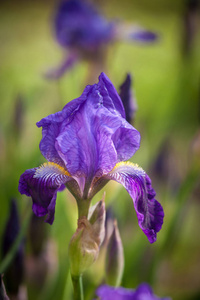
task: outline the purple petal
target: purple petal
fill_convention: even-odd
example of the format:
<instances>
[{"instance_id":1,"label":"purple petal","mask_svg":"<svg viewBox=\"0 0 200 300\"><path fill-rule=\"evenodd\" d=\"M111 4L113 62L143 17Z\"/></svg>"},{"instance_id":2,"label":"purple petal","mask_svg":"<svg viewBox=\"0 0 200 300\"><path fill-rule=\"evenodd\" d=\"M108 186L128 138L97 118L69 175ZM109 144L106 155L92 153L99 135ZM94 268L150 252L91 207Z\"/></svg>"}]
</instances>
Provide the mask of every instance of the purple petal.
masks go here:
<instances>
[{"instance_id":1,"label":"purple petal","mask_svg":"<svg viewBox=\"0 0 200 300\"><path fill-rule=\"evenodd\" d=\"M156 33L149 31L133 24L129 24L119 23L117 24L116 25L116 39L130 41L135 41L147 43L153 42L157 40L158 36Z\"/></svg>"},{"instance_id":2,"label":"purple petal","mask_svg":"<svg viewBox=\"0 0 200 300\"><path fill-rule=\"evenodd\" d=\"M158 35L150 31L143 30L139 30L136 32L132 32L134 33L130 34L129 38L134 40L136 41L143 42L147 43L145 42L153 42L157 40L158 39Z\"/></svg>"},{"instance_id":3,"label":"purple petal","mask_svg":"<svg viewBox=\"0 0 200 300\"><path fill-rule=\"evenodd\" d=\"M104 174L110 171L118 161L125 160L131 157L139 148L140 138L139 132L136 130L121 117L121 113L124 113L121 101L114 88L104 74L102 74L99 80L99 84L92 86L87 96L87 100L75 113L72 121L63 128L56 140L56 147L57 151L64 162L67 168L72 175L84 176L93 178L97 174Z\"/></svg>"},{"instance_id":4,"label":"purple petal","mask_svg":"<svg viewBox=\"0 0 200 300\"><path fill-rule=\"evenodd\" d=\"M40 143L40 150L43 155L47 160L58 164L64 167L65 166L63 161L57 151L55 147L55 144L57 136L58 136L63 125L64 124L70 123L71 120L75 111L79 109L80 105L86 101L87 94L89 87L90 86L86 87L82 95L78 98L70 102L64 107L62 111L50 115L44 118L36 124L39 127L43 127L42 130L42 139Z\"/></svg>"},{"instance_id":5,"label":"purple petal","mask_svg":"<svg viewBox=\"0 0 200 300\"><path fill-rule=\"evenodd\" d=\"M103 285L98 288L96 292L97 296L100 297L101 300L134 300L133 296L134 292L133 290L129 290L122 287L119 287L117 288L105 285Z\"/></svg>"},{"instance_id":6,"label":"purple petal","mask_svg":"<svg viewBox=\"0 0 200 300\"><path fill-rule=\"evenodd\" d=\"M125 120L123 120L120 128L117 129L112 138L116 149L118 158L118 162L127 160L131 158L139 148L140 146L140 133L131 125Z\"/></svg>"},{"instance_id":7,"label":"purple petal","mask_svg":"<svg viewBox=\"0 0 200 300\"><path fill-rule=\"evenodd\" d=\"M47 71L45 75L46 78L51 80L55 80L58 79L63 76L65 72L69 71L77 62L79 58L78 57L77 55L72 52L71 52L62 63L62 64L58 66L59 67Z\"/></svg>"},{"instance_id":8,"label":"purple petal","mask_svg":"<svg viewBox=\"0 0 200 300\"><path fill-rule=\"evenodd\" d=\"M113 112L113 109L120 113L120 114L124 119L125 117L125 112L122 101L117 92L117 91L114 86L110 80L106 75L106 74L102 72L99 77L99 82L98 84L100 92L101 90L101 94L103 97L103 105L107 108L112 112Z\"/></svg>"},{"instance_id":9,"label":"purple petal","mask_svg":"<svg viewBox=\"0 0 200 300\"><path fill-rule=\"evenodd\" d=\"M123 106L120 98L111 82L103 72L99 78L99 83L92 86L87 86L81 96L67 104L62 111L43 119L37 123L38 127L43 126L43 137L40 144L40 150L47 160L54 162L62 166L68 170L72 176L81 177L85 178L88 183L92 180L94 176L99 176L112 170L112 169L118 161L129 159L139 148L140 138L139 132L124 120L125 115Z\"/></svg>"},{"instance_id":10,"label":"purple petal","mask_svg":"<svg viewBox=\"0 0 200 300\"><path fill-rule=\"evenodd\" d=\"M32 207L34 213L39 217L43 216L47 214L46 222L52 225L54 218L56 197L58 189L65 183L71 179L68 172L61 167L53 163L49 163L41 166L42 167L27 170L22 174L19 181L19 185L18 189L21 194L25 194L32 197L33 204Z\"/></svg>"},{"instance_id":11,"label":"purple petal","mask_svg":"<svg viewBox=\"0 0 200 300\"><path fill-rule=\"evenodd\" d=\"M112 136L116 129L121 125L121 121L117 116L113 115L103 107L96 107L96 101L98 97L101 101L101 97L94 89L88 98L86 103L79 109L74 116L73 121L65 127L56 140L56 148L62 159L65 163L67 168L72 175L80 177L81 176L91 177L91 179L95 176L96 172L100 172L107 173L113 168L117 161L117 155L112 140Z\"/></svg>"},{"instance_id":12,"label":"purple petal","mask_svg":"<svg viewBox=\"0 0 200 300\"><path fill-rule=\"evenodd\" d=\"M144 283L140 284L136 290L123 288L124 287L119 287L117 288L106 285L103 285L98 288L96 292L97 296L99 296L101 300L150 300L160 300L158 299L166 300L170 300L170 298L160 298L153 294L153 292L151 288L148 284Z\"/></svg>"},{"instance_id":13,"label":"purple petal","mask_svg":"<svg viewBox=\"0 0 200 300\"><path fill-rule=\"evenodd\" d=\"M78 0L70 0L68 1L64 1L59 5L55 20L55 31L57 40L61 46L66 47L71 47L87 51L97 49L100 45L108 42L112 39L113 33L113 25L97 12L94 6L90 3L86 1Z\"/></svg>"},{"instance_id":14,"label":"purple petal","mask_svg":"<svg viewBox=\"0 0 200 300\"><path fill-rule=\"evenodd\" d=\"M114 180L122 184L126 189L132 198L138 219L139 226L143 231L147 237L150 243L155 242L157 237L157 232L159 232L162 226L163 222L164 214L163 209L159 202L155 198L156 193L155 192L151 185L151 181L147 174L139 167L136 165L128 162L117 164L115 168L111 172L105 176L105 178Z\"/></svg>"},{"instance_id":15,"label":"purple petal","mask_svg":"<svg viewBox=\"0 0 200 300\"><path fill-rule=\"evenodd\" d=\"M58 192L61 192L67 187L63 184L59 187Z\"/></svg>"}]
</instances>

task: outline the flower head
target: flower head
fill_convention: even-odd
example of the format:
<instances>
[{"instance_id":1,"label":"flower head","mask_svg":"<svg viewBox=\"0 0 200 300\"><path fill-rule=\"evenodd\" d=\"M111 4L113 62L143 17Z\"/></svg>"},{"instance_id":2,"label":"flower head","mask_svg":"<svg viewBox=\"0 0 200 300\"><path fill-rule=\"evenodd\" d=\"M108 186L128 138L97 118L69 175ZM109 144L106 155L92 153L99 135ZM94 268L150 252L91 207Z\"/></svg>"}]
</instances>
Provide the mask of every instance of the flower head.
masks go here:
<instances>
[{"instance_id":1,"label":"flower head","mask_svg":"<svg viewBox=\"0 0 200 300\"><path fill-rule=\"evenodd\" d=\"M113 27L112 23L106 20L103 16L99 14L95 7L90 3L85 0L70 0L68 1L62 1L58 8L58 10L55 19L55 30L56 38L59 44L64 47L79 49L83 51L93 51L97 49L103 43L109 42L112 38L113 34Z\"/></svg>"},{"instance_id":2,"label":"flower head","mask_svg":"<svg viewBox=\"0 0 200 300\"><path fill-rule=\"evenodd\" d=\"M122 287L115 288L110 286L104 285L98 288L96 294L97 292L97 296L99 296L101 300L113 300L111 299L120 300L162 300L170 300L170 298L160 298L153 294L153 292L151 288L148 284L144 283L140 284L136 290L126 289Z\"/></svg>"},{"instance_id":3,"label":"flower head","mask_svg":"<svg viewBox=\"0 0 200 300\"><path fill-rule=\"evenodd\" d=\"M46 77L50 79L58 79L67 71L71 69L80 59L86 59L90 61L100 61L101 67L105 56L105 49L107 45L119 40L142 42L146 43L153 42L157 39L157 35L154 33L132 24L126 24L123 22L117 22L113 20L109 21L102 15L92 3L87 0L62 0L58 7L55 16L54 25L55 37L58 43L68 52L63 61L57 68L49 70L46 74Z\"/></svg>"},{"instance_id":4,"label":"flower head","mask_svg":"<svg viewBox=\"0 0 200 300\"><path fill-rule=\"evenodd\" d=\"M43 156L49 161L40 167L27 170L21 175L19 183L19 191L22 193L32 197L33 203L33 211L38 216L43 216L47 214L46 222L52 224L54 219L56 196L58 189L64 184L75 197L79 206L87 200L91 200L96 193L110 180L114 180L122 184L131 196L133 200L138 219L139 225L148 238L151 243L156 240L156 233L161 229L164 214L162 207L155 199L155 192L151 185L151 181L147 174L139 167L135 164L125 161L132 157L135 152L139 149L140 143L140 135L138 131L126 121L124 108L120 98L111 82L106 75L102 73L97 84L87 86L80 97L70 102L59 112L48 116L37 123L37 127L42 127L42 139L40 143L40 150Z\"/></svg>"}]
</instances>

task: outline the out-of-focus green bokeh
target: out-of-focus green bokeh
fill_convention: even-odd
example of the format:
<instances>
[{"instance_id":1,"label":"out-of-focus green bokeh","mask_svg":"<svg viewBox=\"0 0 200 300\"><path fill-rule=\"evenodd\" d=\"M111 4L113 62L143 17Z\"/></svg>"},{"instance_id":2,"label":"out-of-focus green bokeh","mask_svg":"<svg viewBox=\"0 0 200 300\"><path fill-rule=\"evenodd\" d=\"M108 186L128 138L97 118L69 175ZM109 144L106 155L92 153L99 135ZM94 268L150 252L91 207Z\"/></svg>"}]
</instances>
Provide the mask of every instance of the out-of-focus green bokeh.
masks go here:
<instances>
[{"instance_id":1,"label":"out-of-focus green bokeh","mask_svg":"<svg viewBox=\"0 0 200 300\"><path fill-rule=\"evenodd\" d=\"M141 147L132 159L146 170L151 177L157 194L157 198L164 208L165 216L163 227L155 244L150 245L146 237L139 228L131 199L125 190L118 184L111 182L106 186L106 207L111 206L117 219L124 247L125 267L122 285L133 289L140 283L146 281L150 283L157 294L170 296L174 299L200 299L200 241L199 236L200 190L191 174L200 162L200 138L198 134L200 127L200 56L200 36L198 10L193 15L194 34L190 48L186 53L185 39L186 25L186 1L158 0L128 0L118 1L109 1L98 1L104 14L109 18L122 19L128 22L137 24L158 33L159 37L158 41L152 44L145 44L129 42L119 42L109 47L107 62L106 73L118 90L127 72L132 73L138 108L134 124L141 134ZM10 198L16 198L22 221L28 205L31 210L31 200L18 193L18 181L21 174L27 169L38 166L45 161L39 150L39 144L42 132L34 124L44 117L61 109L69 101L80 96L88 79L88 62L81 62L58 81L48 81L43 76L46 71L60 63L65 53L54 40L53 26L53 17L57 2L49 1L8 1L1 1L0 8L0 160L1 165L0 184L0 237L2 237L9 211ZM28 294L30 300L71 299L72 287L69 271L68 254L68 243L76 227L77 209L73 197L65 190L57 196L55 221L52 226L46 225L52 250L48 255L52 265L42 289L38 290L28 282ZM92 299L95 287L103 281L103 251L98 260L86 273L83 280L87 299ZM161 148L164 153L165 174L161 177L156 173L155 163L161 152ZM95 196L94 202L101 199L103 191ZM93 78L97 82L99 78Z\"/></svg>"}]
</instances>

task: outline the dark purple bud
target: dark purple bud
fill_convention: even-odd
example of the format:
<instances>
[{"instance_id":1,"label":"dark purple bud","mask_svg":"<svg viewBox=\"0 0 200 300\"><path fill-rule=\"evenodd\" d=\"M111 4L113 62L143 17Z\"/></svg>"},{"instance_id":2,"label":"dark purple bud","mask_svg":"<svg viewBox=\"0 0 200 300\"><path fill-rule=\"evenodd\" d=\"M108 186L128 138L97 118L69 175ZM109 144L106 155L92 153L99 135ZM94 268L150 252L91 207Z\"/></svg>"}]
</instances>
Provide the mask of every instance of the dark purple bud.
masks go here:
<instances>
[{"instance_id":1,"label":"dark purple bud","mask_svg":"<svg viewBox=\"0 0 200 300\"><path fill-rule=\"evenodd\" d=\"M123 247L120 235L117 224L117 222L115 219L114 224L114 228L107 246L105 270L106 278L106 283L112 286L119 286L121 282L122 277L124 268L124 258Z\"/></svg>"},{"instance_id":2,"label":"dark purple bud","mask_svg":"<svg viewBox=\"0 0 200 300\"><path fill-rule=\"evenodd\" d=\"M120 92L119 94L123 103L125 111L126 116L126 120L130 123L131 123L134 121L136 110L137 112L137 105L136 100L134 96L134 94L131 89L132 83L132 78L130 74L128 73L125 79L125 80L120 87Z\"/></svg>"},{"instance_id":3,"label":"dark purple bud","mask_svg":"<svg viewBox=\"0 0 200 300\"><path fill-rule=\"evenodd\" d=\"M0 275L0 300L9 300L8 296L7 296L5 288L3 281L3 277L4 276Z\"/></svg>"},{"instance_id":4,"label":"dark purple bud","mask_svg":"<svg viewBox=\"0 0 200 300\"><path fill-rule=\"evenodd\" d=\"M23 279L24 265L24 242L25 241L21 242L16 252L13 260L5 272L5 281L7 290L9 294L12 294L17 295L21 284ZM14 199L11 201L10 214L4 233L2 245L2 256L5 257L11 248L17 237L19 233L20 229L20 225L19 218L16 201Z\"/></svg>"},{"instance_id":5,"label":"dark purple bud","mask_svg":"<svg viewBox=\"0 0 200 300\"><path fill-rule=\"evenodd\" d=\"M104 245L108 245L107 244L113 231L114 225L114 214L113 210L111 206L110 206L106 208L106 212L105 225L105 237L103 243Z\"/></svg>"}]
</instances>

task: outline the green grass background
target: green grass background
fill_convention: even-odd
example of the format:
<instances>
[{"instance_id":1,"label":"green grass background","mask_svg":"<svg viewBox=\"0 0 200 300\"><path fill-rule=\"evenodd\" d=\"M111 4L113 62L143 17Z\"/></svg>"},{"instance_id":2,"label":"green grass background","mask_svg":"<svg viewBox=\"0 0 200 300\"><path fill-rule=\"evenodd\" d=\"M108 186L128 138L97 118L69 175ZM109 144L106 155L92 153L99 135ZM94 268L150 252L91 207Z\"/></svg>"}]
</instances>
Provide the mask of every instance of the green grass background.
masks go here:
<instances>
[{"instance_id":1,"label":"green grass background","mask_svg":"<svg viewBox=\"0 0 200 300\"><path fill-rule=\"evenodd\" d=\"M159 34L158 42L148 45L119 42L109 48L106 72L117 89L124 79L127 72L131 73L134 78L134 91L137 99L138 109L134 125L141 133L141 149L131 158L153 176L153 165L164 141L169 144L174 162L170 172L164 179L160 180L154 176L153 185L164 208L165 216L163 227L155 244L150 245L138 225L131 199L125 190L115 183L110 182L106 187L106 205L112 207L119 226L124 247L125 259L125 267L122 285L133 289L140 283L146 281L151 283L155 292L161 296L167 295L175 299L197 299L200 292L200 266L199 253L200 249L199 230L200 203L198 185L186 180L195 160L195 166L199 164L200 156L195 158L192 143L199 130L200 113L199 98L199 74L200 64L199 55L200 45L198 16L196 20L196 32L190 54L186 57L183 53L184 11L184 1L157 0L101 1L103 13L109 18L119 18L136 23ZM18 193L18 181L20 176L26 169L38 166L45 161L39 150L39 144L42 132L34 124L44 117L61 109L69 101L77 97L82 93L88 77L88 62L81 62L70 72L57 82L47 81L43 76L46 70L58 64L64 55L63 51L54 40L52 18L56 4L54 1L3 1L0 6L0 159L1 166L0 183L0 237L2 237L9 211L10 198L17 198L22 223L27 204L31 210L31 200ZM68 243L76 227L77 208L72 196L65 190L57 196L55 223L51 226L44 224L55 251L50 251L50 261L55 261L41 290L27 282L29 299L49 300L54 299L71 299L72 291L68 259ZM86 299L92 299L95 288L103 281L103 253L99 259L84 275L84 283ZM22 128L17 130L15 119L16 100L20 97L23 103ZM178 220L172 231L173 239L168 234L175 212ZM180 183L175 191L171 188L170 181L176 180ZM95 197L94 202L102 198L103 190Z\"/></svg>"}]
</instances>

